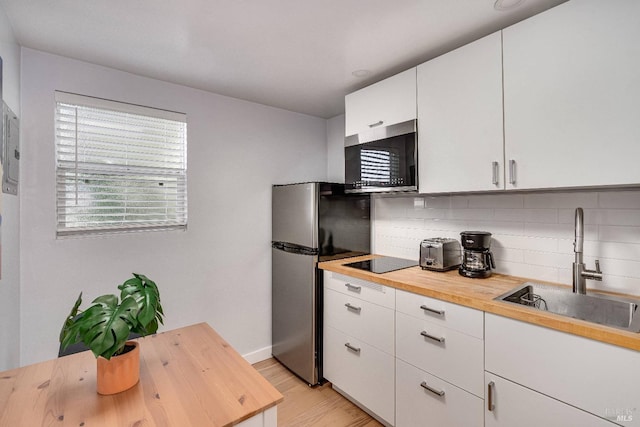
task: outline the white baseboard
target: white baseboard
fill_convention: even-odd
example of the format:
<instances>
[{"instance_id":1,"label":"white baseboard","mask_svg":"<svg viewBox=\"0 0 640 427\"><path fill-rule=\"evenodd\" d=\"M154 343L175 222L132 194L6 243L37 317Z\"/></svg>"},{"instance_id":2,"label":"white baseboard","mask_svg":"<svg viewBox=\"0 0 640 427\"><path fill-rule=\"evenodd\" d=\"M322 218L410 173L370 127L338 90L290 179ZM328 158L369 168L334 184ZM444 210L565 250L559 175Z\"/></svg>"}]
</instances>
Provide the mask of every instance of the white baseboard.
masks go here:
<instances>
[{"instance_id":1,"label":"white baseboard","mask_svg":"<svg viewBox=\"0 0 640 427\"><path fill-rule=\"evenodd\" d=\"M272 347L268 346L250 353L242 355L244 359L248 361L251 365L252 364L265 360L266 360L272 357Z\"/></svg>"}]
</instances>

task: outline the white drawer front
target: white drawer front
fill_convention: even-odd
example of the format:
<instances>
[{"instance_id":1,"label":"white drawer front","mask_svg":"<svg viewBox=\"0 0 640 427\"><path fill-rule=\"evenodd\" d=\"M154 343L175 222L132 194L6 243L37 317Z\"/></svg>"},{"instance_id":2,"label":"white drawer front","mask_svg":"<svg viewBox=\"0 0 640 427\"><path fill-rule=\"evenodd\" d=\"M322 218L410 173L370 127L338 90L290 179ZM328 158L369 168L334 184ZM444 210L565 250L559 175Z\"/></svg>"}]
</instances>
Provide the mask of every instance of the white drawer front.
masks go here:
<instances>
[{"instance_id":1,"label":"white drawer front","mask_svg":"<svg viewBox=\"0 0 640 427\"><path fill-rule=\"evenodd\" d=\"M615 424L571 406L492 374L486 372L486 384L492 383L492 402L493 406L491 410L485 409L485 427L566 427L570 426L589 427L613 427Z\"/></svg>"},{"instance_id":2,"label":"white drawer front","mask_svg":"<svg viewBox=\"0 0 640 427\"><path fill-rule=\"evenodd\" d=\"M394 311L389 308L373 304L358 298L353 297L325 288L324 295L324 323L359 339L389 354L394 355Z\"/></svg>"},{"instance_id":3,"label":"white drawer front","mask_svg":"<svg viewBox=\"0 0 640 427\"><path fill-rule=\"evenodd\" d=\"M323 363L324 377L378 416L393 426L395 410L394 357L329 326L324 326L324 356ZM346 343L353 348L347 348Z\"/></svg>"},{"instance_id":4,"label":"white drawer front","mask_svg":"<svg viewBox=\"0 0 640 427\"><path fill-rule=\"evenodd\" d=\"M483 399L478 397L402 361L398 360L396 366L396 427L434 426L441 427L483 427ZM430 387L434 391L429 391L425 387ZM441 396L434 392L445 393Z\"/></svg>"},{"instance_id":5,"label":"white drawer front","mask_svg":"<svg viewBox=\"0 0 640 427\"><path fill-rule=\"evenodd\" d=\"M396 313L396 353L397 357L425 371L441 378L478 396L483 396L484 356L484 342L477 338L425 321L420 320L402 313ZM439 342L435 339L442 339L444 342ZM424 333L432 337L424 336Z\"/></svg>"},{"instance_id":6,"label":"white drawer front","mask_svg":"<svg viewBox=\"0 0 640 427\"><path fill-rule=\"evenodd\" d=\"M395 289L375 283L327 271L324 271L324 287L371 302L380 305L393 309L395 309Z\"/></svg>"},{"instance_id":7,"label":"white drawer front","mask_svg":"<svg viewBox=\"0 0 640 427\"><path fill-rule=\"evenodd\" d=\"M463 333L482 339L484 338L484 314L482 311L404 291L397 290L396 295L396 310L403 313L456 330Z\"/></svg>"},{"instance_id":8,"label":"white drawer front","mask_svg":"<svg viewBox=\"0 0 640 427\"><path fill-rule=\"evenodd\" d=\"M616 419L618 415L627 416L628 420L619 424L626 426L640 426L640 352L622 348L573 335L494 315L486 314L486 370L517 383L606 419Z\"/></svg>"}]
</instances>

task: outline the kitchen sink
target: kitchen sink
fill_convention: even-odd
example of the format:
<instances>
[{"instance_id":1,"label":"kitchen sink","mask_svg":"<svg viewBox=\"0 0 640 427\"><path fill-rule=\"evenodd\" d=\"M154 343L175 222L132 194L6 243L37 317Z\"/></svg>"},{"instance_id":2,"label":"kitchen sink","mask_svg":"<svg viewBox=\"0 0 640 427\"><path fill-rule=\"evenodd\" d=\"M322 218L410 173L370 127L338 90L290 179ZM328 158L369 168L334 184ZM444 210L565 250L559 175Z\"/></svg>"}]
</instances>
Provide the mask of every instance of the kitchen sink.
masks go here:
<instances>
[{"instance_id":1,"label":"kitchen sink","mask_svg":"<svg viewBox=\"0 0 640 427\"><path fill-rule=\"evenodd\" d=\"M526 282L521 286L494 299L528 307L537 310L548 311L553 313L634 332L640 332L640 300L634 300L600 294L579 294L571 292L570 288Z\"/></svg>"}]
</instances>

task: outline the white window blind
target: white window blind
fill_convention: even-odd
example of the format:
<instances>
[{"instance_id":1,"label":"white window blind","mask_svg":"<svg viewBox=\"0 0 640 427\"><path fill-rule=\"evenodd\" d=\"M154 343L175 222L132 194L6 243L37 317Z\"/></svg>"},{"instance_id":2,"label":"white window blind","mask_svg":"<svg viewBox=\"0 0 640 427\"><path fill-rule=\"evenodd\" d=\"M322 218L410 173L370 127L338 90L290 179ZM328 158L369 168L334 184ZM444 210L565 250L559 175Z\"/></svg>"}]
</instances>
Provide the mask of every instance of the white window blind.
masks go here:
<instances>
[{"instance_id":1,"label":"white window blind","mask_svg":"<svg viewBox=\"0 0 640 427\"><path fill-rule=\"evenodd\" d=\"M61 92L56 92L55 136L56 146L57 236L146 230L185 229L187 222L187 160L186 155L187 133L186 116L182 114Z\"/></svg>"},{"instance_id":2,"label":"white window blind","mask_svg":"<svg viewBox=\"0 0 640 427\"><path fill-rule=\"evenodd\" d=\"M400 160L398 154L387 150L369 149L362 149L360 154L361 160L361 176L363 181L380 182L386 183L391 182L392 178L400 176L399 168Z\"/></svg>"}]
</instances>

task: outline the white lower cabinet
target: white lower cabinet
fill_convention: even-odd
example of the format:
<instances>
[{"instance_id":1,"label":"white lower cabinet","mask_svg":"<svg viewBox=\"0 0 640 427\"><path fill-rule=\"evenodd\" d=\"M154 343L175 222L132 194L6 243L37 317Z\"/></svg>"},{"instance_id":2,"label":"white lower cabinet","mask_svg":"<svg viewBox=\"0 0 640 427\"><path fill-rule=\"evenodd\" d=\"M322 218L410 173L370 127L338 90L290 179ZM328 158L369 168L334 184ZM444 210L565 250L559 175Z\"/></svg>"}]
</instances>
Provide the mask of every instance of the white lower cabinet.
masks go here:
<instances>
[{"instance_id":1,"label":"white lower cabinet","mask_svg":"<svg viewBox=\"0 0 640 427\"><path fill-rule=\"evenodd\" d=\"M396 356L401 359L450 382L478 396L483 396L483 381L484 365L483 360L484 344L482 340L441 326L400 313L396 313Z\"/></svg>"},{"instance_id":2,"label":"white lower cabinet","mask_svg":"<svg viewBox=\"0 0 640 427\"><path fill-rule=\"evenodd\" d=\"M487 393L485 400L488 404L485 408L485 427L566 427L570 426L591 427L610 427L616 424L561 402L490 373L486 373Z\"/></svg>"},{"instance_id":3,"label":"white lower cabinet","mask_svg":"<svg viewBox=\"0 0 640 427\"><path fill-rule=\"evenodd\" d=\"M272 407L236 425L238 427L277 427L277 407Z\"/></svg>"},{"instance_id":4,"label":"white lower cabinet","mask_svg":"<svg viewBox=\"0 0 640 427\"><path fill-rule=\"evenodd\" d=\"M330 381L337 390L379 419L392 426L395 421L395 350L394 345L395 323L395 289L377 284L329 272L324 272L323 377Z\"/></svg>"},{"instance_id":5,"label":"white lower cabinet","mask_svg":"<svg viewBox=\"0 0 640 427\"><path fill-rule=\"evenodd\" d=\"M476 396L439 378L417 368L397 358L396 363L396 427L483 427L483 400Z\"/></svg>"},{"instance_id":6,"label":"white lower cabinet","mask_svg":"<svg viewBox=\"0 0 640 427\"><path fill-rule=\"evenodd\" d=\"M484 315L481 311L399 290L396 293L396 357L404 361L482 398L483 394L484 354L483 329Z\"/></svg>"},{"instance_id":7,"label":"white lower cabinet","mask_svg":"<svg viewBox=\"0 0 640 427\"><path fill-rule=\"evenodd\" d=\"M443 427L471 427L483 425L484 369L483 312L466 307L403 291L396 290L396 427L426 426Z\"/></svg>"},{"instance_id":8,"label":"white lower cabinet","mask_svg":"<svg viewBox=\"0 0 640 427\"><path fill-rule=\"evenodd\" d=\"M613 425L640 427L640 352L565 333L373 283L325 272L323 375L336 389L387 425L402 427L499 427L604 427Z\"/></svg>"},{"instance_id":9,"label":"white lower cabinet","mask_svg":"<svg viewBox=\"0 0 640 427\"><path fill-rule=\"evenodd\" d=\"M539 326L487 313L485 317L485 370L556 400L581 409L601 419L610 420L622 426L640 426L640 352L553 330ZM503 391L496 394L496 404L508 394ZM551 425L583 425L577 423ZM522 410L529 404L523 403ZM514 425L508 423L498 425Z\"/></svg>"},{"instance_id":10,"label":"white lower cabinet","mask_svg":"<svg viewBox=\"0 0 640 427\"><path fill-rule=\"evenodd\" d=\"M394 310L396 306L396 290L392 288L368 281L331 272L324 272L324 290L330 290L361 299L368 302Z\"/></svg>"},{"instance_id":11,"label":"white lower cabinet","mask_svg":"<svg viewBox=\"0 0 640 427\"><path fill-rule=\"evenodd\" d=\"M324 293L325 317L325 324L355 337L389 354L394 354L394 330L392 326L394 321L394 310L334 291L326 288Z\"/></svg>"},{"instance_id":12,"label":"white lower cabinet","mask_svg":"<svg viewBox=\"0 0 640 427\"><path fill-rule=\"evenodd\" d=\"M342 392L369 411L389 424L394 425L394 405L395 397L394 374L394 357L366 343L329 326L324 326L324 356L323 365L324 377Z\"/></svg>"}]
</instances>

